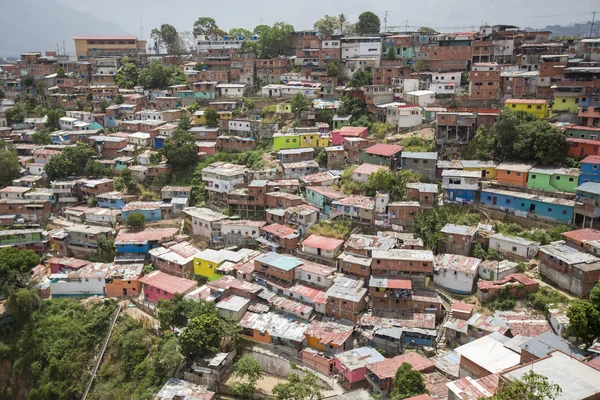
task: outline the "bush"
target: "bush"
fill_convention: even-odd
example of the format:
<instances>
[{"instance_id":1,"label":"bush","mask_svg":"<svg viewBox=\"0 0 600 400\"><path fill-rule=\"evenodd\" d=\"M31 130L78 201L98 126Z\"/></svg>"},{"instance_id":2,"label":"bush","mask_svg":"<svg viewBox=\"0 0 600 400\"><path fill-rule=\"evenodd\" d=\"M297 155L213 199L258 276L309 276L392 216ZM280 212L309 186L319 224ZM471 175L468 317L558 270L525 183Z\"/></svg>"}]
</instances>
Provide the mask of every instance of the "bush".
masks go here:
<instances>
[{"instance_id":1,"label":"bush","mask_svg":"<svg viewBox=\"0 0 600 400\"><path fill-rule=\"evenodd\" d=\"M134 213L129 214L126 221L128 227L134 229L138 229L144 227L145 223L145 217L143 214L134 212Z\"/></svg>"},{"instance_id":2,"label":"bush","mask_svg":"<svg viewBox=\"0 0 600 400\"><path fill-rule=\"evenodd\" d=\"M561 293L551 288L545 286L541 286L537 292L530 294L526 297L526 304L533 309L543 313L547 315L548 309L548 305L553 304L567 304L569 301L569 299Z\"/></svg>"},{"instance_id":3,"label":"bush","mask_svg":"<svg viewBox=\"0 0 600 400\"><path fill-rule=\"evenodd\" d=\"M332 221L322 220L310 227L309 233L338 239L346 239L349 235L352 229L351 223L347 221Z\"/></svg>"}]
</instances>

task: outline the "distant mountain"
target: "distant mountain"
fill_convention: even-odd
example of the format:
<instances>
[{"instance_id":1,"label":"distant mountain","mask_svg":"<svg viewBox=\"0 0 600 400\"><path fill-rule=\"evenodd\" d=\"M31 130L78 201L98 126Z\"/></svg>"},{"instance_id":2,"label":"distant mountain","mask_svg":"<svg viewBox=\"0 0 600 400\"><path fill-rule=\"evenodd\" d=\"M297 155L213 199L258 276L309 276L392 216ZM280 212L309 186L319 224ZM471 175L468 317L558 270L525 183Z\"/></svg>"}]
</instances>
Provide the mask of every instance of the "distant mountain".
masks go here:
<instances>
[{"instance_id":1,"label":"distant mountain","mask_svg":"<svg viewBox=\"0 0 600 400\"><path fill-rule=\"evenodd\" d=\"M543 28L525 28L526 30L533 31L550 31L553 33L553 37L559 37L566 36L586 38L588 37L590 31L591 23L590 21L583 23L575 23L568 25L548 25ZM592 37L598 37L600 30L600 24L597 20L593 31Z\"/></svg>"},{"instance_id":2,"label":"distant mountain","mask_svg":"<svg viewBox=\"0 0 600 400\"><path fill-rule=\"evenodd\" d=\"M92 15L69 8L56 0L0 0L0 57L17 56L22 52L55 50L58 43L62 48L63 40L68 54L74 54L73 36L90 35L131 35L116 24L102 20Z\"/></svg>"}]
</instances>

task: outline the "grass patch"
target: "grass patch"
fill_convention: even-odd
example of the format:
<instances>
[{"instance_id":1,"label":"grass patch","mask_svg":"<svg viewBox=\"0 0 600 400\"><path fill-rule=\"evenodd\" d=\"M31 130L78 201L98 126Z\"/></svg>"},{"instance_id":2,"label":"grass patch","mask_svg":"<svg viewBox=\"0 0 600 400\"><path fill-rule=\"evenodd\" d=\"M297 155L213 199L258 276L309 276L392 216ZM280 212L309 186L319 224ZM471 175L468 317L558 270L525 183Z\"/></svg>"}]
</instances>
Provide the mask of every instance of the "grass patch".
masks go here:
<instances>
[{"instance_id":1,"label":"grass patch","mask_svg":"<svg viewBox=\"0 0 600 400\"><path fill-rule=\"evenodd\" d=\"M331 221L326 220L322 220L310 227L309 233L312 234L340 239L345 239L349 236L352 229L352 224L348 221L339 220Z\"/></svg>"}]
</instances>

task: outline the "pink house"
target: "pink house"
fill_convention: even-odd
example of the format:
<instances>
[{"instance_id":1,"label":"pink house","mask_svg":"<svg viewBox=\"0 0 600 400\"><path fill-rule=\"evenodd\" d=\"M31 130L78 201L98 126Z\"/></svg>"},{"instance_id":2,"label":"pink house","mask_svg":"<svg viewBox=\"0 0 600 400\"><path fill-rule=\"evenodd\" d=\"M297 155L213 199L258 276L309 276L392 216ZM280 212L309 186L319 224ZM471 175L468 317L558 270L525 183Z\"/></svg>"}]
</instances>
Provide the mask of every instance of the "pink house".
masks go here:
<instances>
[{"instance_id":1,"label":"pink house","mask_svg":"<svg viewBox=\"0 0 600 400\"><path fill-rule=\"evenodd\" d=\"M186 294L197 288L197 282L192 280L178 277L164 273L160 271L154 271L149 274L141 278L140 281L143 285L143 289L146 300L156 303L161 299L171 300L176 293Z\"/></svg>"},{"instance_id":2,"label":"pink house","mask_svg":"<svg viewBox=\"0 0 600 400\"><path fill-rule=\"evenodd\" d=\"M89 261L75 258L58 258L54 257L45 261L47 267L49 267L51 274L54 274L62 272L69 272L74 271L86 266L91 263Z\"/></svg>"},{"instance_id":3,"label":"pink house","mask_svg":"<svg viewBox=\"0 0 600 400\"><path fill-rule=\"evenodd\" d=\"M368 127L359 127L345 126L337 130L331 131L331 142L333 146L340 145L346 141L345 138L359 138L366 139L368 135Z\"/></svg>"},{"instance_id":4,"label":"pink house","mask_svg":"<svg viewBox=\"0 0 600 400\"><path fill-rule=\"evenodd\" d=\"M365 346L347 351L339 354L335 358L335 367L343 377L342 385L348 390L352 390L358 387L366 385L366 365L385 360L384 356L380 354L377 350L369 346Z\"/></svg>"}]
</instances>

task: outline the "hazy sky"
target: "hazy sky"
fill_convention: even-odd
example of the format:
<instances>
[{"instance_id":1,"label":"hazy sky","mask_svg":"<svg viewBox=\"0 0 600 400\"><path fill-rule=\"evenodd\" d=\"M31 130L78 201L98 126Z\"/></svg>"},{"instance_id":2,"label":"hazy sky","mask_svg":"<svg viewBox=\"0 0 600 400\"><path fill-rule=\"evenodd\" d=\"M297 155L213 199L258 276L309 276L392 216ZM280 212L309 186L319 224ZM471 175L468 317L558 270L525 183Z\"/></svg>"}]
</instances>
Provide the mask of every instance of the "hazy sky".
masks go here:
<instances>
[{"instance_id":1,"label":"hazy sky","mask_svg":"<svg viewBox=\"0 0 600 400\"><path fill-rule=\"evenodd\" d=\"M591 11L600 11L600 3L596 0L502 0L487 1L477 0L423 0L417 1L383 0L360 1L356 0L327 0L319 2L304 2L284 0L259 0L255 1L241 0L211 1L189 0L104 0L100 4L97 0L59 0L68 6L120 25L131 34L140 35L140 16L143 21L143 36L148 39L150 30L164 23L172 24L180 31L191 30L194 22L200 15L214 18L221 29L227 30L236 27L243 27L251 30L260 23L271 24L278 21L288 22L298 30L311 28L314 22L326 14L335 15L343 12L354 22L361 12L367 10L375 12L381 19L383 28L385 11L389 11L387 26L401 26L396 30L403 30L408 21L409 29L426 25L441 31L450 30L471 30L483 23L538 27L554 24L566 24L591 20Z\"/></svg>"}]
</instances>

